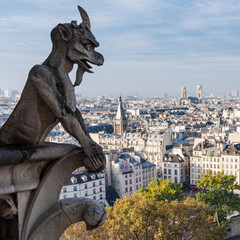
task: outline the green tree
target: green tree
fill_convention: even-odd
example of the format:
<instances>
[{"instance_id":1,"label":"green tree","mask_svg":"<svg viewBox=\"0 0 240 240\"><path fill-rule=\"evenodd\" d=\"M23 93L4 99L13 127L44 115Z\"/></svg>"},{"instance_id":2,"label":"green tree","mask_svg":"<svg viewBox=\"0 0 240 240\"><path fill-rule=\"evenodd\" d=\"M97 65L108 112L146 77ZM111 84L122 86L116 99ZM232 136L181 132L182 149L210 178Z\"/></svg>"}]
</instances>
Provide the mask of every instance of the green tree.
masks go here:
<instances>
[{"instance_id":1,"label":"green tree","mask_svg":"<svg viewBox=\"0 0 240 240\"><path fill-rule=\"evenodd\" d=\"M139 193L125 196L123 199L118 199L112 207L107 207L108 217L106 223L101 227L92 231L86 231L79 223L71 226L64 234L60 240L68 239L95 240L127 240L167 240L171 239L176 240L199 240L197 239L206 240L204 239L219 240L223 239L225 229L221 226L216 228L212 225L213 217L211 216L209 208L204 203L197 202L193 199L189 198L183 201L158 201L150 197L146 198L143 194Z\"/></svg>"},{"instance_id":2,"label":"green tree","mask_svg":"<svg viewBox=\"0 0 240 240\"><path fill-rule=\"evenodd\" d=\"M165 216L165 211L162 207L158 208L158 206L153 199L148 199L144 198L141 194L137 194L128 195L123 198L125 199L119 199L115 202L114 206L108 209L108 217L107 222L105 227L107 228L111 236L114 236L114 239L118 240L133 239L154 239L154 234L157 230L158 225L156 219L160 216Z\"/></svg>"},{"instance_id":3,"label":"green tree","mask_svg":"<svg viewBox=\"0 0 240 240\"><path fill-rule=\"evenodd\" d=\"M230 175L226 175L222 172L218 172L214 176L210 170L207 174L201 174L201 180L199 180L197 186L201 188L206 193L197 193L197 201L202 202L206 204L210 207L212 214L213 214L218 225L227 225L227 216L234 211L240 211L240 198L234 194L234 190L240 189L240 186L235 183L237 177Z\"/></svg>"},{"instance_id":4,"label":"green tree","mask_svg":"<svg viewBox=\"0 0 240 240\"><path fill-rule=\"evenodd\" d=\"M149 184L145 189L141 188L139 192L145 196L143 197L149 198L153 198L158 201L165 200L171 201L177 199L182 199L184 195L182 189L182 185L181 185L174 183L171 182L171 179L163 180L162 181L159 177L158 181L152 180Z\"/></svg>"},{"instance_id":5,"label":"green tree","mask_svg":"<svg viewBox=\"0 0 240 240\"><path fill-rule=\"evenodd\" d=\"M156 234L154 239L161 240L167 240L171 239L176 240L199 240L197 239L206 240L210 239L213 240L220 240L224 238L226 232L226 228L221 226L217 227L213 226L213 219L210 212L209 208L204 204L196 201L189 197L183 201L176 200L165 204L163 206L167 214L165 217L160 219L159 224L159 228Z\"/></svg>"}]
</instances>

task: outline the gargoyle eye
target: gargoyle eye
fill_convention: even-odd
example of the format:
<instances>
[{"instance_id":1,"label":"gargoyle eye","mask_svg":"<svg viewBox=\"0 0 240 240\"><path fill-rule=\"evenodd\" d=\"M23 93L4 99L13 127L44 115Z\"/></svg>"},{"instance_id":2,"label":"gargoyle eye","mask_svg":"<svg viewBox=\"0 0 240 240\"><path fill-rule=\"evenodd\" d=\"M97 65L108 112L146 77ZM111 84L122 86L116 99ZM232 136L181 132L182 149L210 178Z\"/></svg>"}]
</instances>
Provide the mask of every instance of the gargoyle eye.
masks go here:
<instances>
[{"instance_id":1,"label":"gargoyle eye","mask_svg":"<svg viewBox=\"0 0 240 240\"><path fill-rule=\"evenodd\" d=\"M91 44L88 44L84 45L84 46L87 51L89 51L93 49L93 45Z\"/></svg>"}]
</instances>

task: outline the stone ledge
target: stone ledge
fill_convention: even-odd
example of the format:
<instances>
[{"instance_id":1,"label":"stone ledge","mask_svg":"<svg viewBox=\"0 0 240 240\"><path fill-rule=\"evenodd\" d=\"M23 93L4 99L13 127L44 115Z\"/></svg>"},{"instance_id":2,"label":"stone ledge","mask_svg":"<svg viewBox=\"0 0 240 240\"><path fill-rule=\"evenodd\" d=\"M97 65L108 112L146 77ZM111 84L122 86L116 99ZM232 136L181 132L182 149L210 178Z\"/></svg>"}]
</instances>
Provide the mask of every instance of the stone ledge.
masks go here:
<instances>
[{"instance_id":1,"label":"stone ledge","mask_svg":"<svg viewBox=\"0 0 240 240\"><path fill-rule=\"evenodd\" d=\"M2 166L14 164L18 164L24 162L50 161L53 160L60 158L69 152L76 150L80 150L81 148L71 144L63 144L55 143L46 142L36 145L21 146L17 145L10 145L2 147L0 147L0 166Z\"/></svg>"},{"instance_id":2,"label":"stone ledge","mask_svg":"<svg viewBox=\"0 0 240 240\"><path fill-rule=\"evenodd\" d=\"M0 148L0 234L0 239L5 239L11 235L10 239L22 240L33 239L47 239L42 236L53 236L53 240L57 239L66 228L71 224L78 221L85 221L89 229L93 229L103 224L106 218L106 209L95 200L85 199L80 199L59 201L59 197L61 189L68 176L77 168L86 166L87 158L82 148L72 145L66 144L44 143L36 146L9 146ZM70 222L59 223L59 217L67 215ZM9 232L1 231L1 229L9 229ZM48 228L56 225L58 229Z\"/></svg>"}]
</instances>

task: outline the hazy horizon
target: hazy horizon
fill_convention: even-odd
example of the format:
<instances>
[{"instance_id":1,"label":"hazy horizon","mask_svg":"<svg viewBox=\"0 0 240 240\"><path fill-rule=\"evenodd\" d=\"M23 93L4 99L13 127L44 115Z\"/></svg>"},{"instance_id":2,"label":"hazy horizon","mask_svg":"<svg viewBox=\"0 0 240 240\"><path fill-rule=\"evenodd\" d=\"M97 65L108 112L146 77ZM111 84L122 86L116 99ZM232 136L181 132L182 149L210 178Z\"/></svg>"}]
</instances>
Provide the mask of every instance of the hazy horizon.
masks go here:
<instances>
[{"instance_id":1,"label":"hazy horizon","mask_svg":"<svg viewBox=\"0 0 240 240\"><path fill-rule=\"evenodd\" d=\"M105 62L101 67L93 66L94 74L85 73L82 84L75 91L84 95L132 95L136 93L140 96L173 96L180 97L181 87L185 85L189 96L196 96L196 85L202 85L204 95L208 96L211 92L215 95L224 95L235 90L240 90L240 49L239 45L240 35L240 18L239 14L240 6L240 1L210 0L206 2L198 0L189 1L185 0L181 1L174 0L170 2L166 0L121 0L117 1L103 0L88 1L44 0L35 1L25 0L17 0L13 1L2 1L0 12L0 31L1 35L0 44L1 53L0 62L0 89L8 88L22 90L27 78L28 73L32 66L42 63L47 57L51 50L50 31L59 23L71 22L71 20L76 20L80 23L80 17L76 5L80 5L88 12L92 26L92 32L100 43L100 47L95 49L104 55ZM70 75L74 82L75 71Z\"/></svg>"}]
</instances>

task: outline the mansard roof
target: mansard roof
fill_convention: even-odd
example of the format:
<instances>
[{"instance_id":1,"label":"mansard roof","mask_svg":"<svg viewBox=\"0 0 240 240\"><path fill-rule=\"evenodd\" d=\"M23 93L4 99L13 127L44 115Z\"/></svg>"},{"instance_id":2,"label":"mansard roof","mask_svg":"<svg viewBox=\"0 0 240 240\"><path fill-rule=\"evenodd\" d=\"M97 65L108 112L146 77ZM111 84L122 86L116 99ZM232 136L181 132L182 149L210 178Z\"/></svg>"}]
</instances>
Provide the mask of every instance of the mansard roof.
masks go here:
<instances>
[{"instance_id":1,"label":"mansard roof","mask_svg":"<svg viewBox=\"0 0 240 240\"><path fill-rule=\"evenodd\" d=\"M68 178L64 184L64 186L70 185L79 184L87 182L94 181L100 179L104 179L104 173L100 172L94 173L89 173L86 171L81 171L83 172L72 173ZM73 180L74 178L76 181L75 183Z\"/></svg>"},{"instance_id":2,"label":"mansard roof","mask_svg":"<svg viewBox=\"0 0 240 240\"><path fill-rule=\"evenodd\" d=\"M163 162L172 162L179 163L184 162L184 160L180 155L176 154L165 154L164 159L163 157Z\"/></svg>"},{"instance_id":3,"label":"mansard roof","mask_svg":"<svg viewBox=\"0 0 240 240\"><path fill-rule=\"evenodd\" d=\"M230 148L226 148L223 152L222 154L225 155L235 155L239 156L240 154L240 152L234 147L228 147Z\"/></svg>"}]
</instances>

